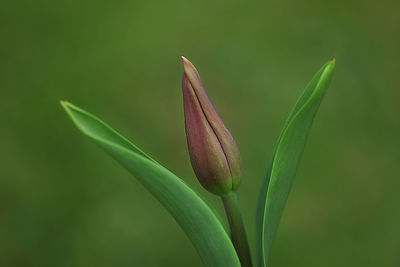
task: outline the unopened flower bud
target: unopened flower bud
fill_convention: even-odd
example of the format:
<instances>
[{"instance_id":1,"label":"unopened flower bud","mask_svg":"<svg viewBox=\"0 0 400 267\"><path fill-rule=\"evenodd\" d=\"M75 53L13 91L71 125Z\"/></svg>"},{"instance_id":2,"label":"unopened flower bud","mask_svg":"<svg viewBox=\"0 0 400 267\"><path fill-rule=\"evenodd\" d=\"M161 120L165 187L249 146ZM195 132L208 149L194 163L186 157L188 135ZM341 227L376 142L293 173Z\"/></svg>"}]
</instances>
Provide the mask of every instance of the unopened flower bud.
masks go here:
<instances>
[{"instance_id":1,"label":"unopened flower bud","mask_svg":"<svg viewBox=\"0 0 400 267\"><path fill-rule=\"evenodd\" d=\"M242 164L239 150L232 136L216 112L206 94L198 73L193 64L184 57L182 57L184 68L182 83L186 134L191 163L195 173L202 186L212 193L223 196L235 190L239 187L242 168Z\"/></svg>"}]
</instances>

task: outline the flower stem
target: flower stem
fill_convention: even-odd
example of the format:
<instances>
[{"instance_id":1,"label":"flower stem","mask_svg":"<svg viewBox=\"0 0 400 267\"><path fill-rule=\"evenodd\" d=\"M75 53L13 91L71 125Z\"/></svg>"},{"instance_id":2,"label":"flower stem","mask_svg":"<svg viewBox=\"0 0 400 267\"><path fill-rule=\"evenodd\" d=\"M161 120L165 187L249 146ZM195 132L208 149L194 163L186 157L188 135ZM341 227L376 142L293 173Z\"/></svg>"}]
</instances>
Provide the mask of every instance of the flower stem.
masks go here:
<instances>
[{"instance_id":1,"label":"flower stem","mask_svg":"<svg viewBox=\"0 0 400 267\"><path fill-rule=\"evenodd\" d=\"M229 223L231 234L231 239L240 260L242 267L251 267L252 265L251 255L249 246L244 226L241 214L239 207L236 193L233 192L228 195L222 197L222 199L227 216Z\"/></svg>"}]
</instances>

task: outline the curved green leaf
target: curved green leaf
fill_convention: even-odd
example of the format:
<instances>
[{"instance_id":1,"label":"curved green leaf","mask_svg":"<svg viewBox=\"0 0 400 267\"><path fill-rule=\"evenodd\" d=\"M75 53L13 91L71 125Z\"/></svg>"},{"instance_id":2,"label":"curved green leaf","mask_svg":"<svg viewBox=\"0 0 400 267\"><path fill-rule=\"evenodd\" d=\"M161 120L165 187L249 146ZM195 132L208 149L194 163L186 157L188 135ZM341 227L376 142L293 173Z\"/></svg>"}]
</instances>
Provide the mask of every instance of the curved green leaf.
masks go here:
<instances>
[{"instance_id":1,"label":"curved green leaf","mask_svg":"<svg viewBox=\"0 0 400 267\"><path fill-rule=\"evenodd\" d=\"M141 182L162 204L176 220L188 236L197 250L206 266L240 266L238 258L230 239L222 225L214 213L201 198L180 179L168 170L156 162L142 151L103 122L97 118L83 110L67 102L61 102L62 105L81 132L86 135L121 164Z\"/></svg>"},{"instance_id":2,"label":"curved green leaf","mask_svg":"<svg viewBox=\"0 0 400 267\"><path fill-rule=\"evenodd\" d=\"M257 210L257 225L259 266L266 266L268 262L269 256L272 246L287 199L300 161L313 120L316 114L333 74L335 63L333 58L321 68L304 90L291 112L286 122L276 145L274 154L260 193Z\"/></svg>"}]
</instances>

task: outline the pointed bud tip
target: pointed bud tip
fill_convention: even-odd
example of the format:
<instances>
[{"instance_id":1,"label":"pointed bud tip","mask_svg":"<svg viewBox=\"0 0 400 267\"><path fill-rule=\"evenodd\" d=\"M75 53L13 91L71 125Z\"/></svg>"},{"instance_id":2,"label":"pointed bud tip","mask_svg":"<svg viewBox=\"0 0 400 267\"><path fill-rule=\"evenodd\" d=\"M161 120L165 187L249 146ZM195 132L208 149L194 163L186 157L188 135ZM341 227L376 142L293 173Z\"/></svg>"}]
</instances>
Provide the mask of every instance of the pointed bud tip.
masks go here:
<instances>
[{"instance_id":1,"label":"pointed bud tip","mask_svg":"<svg viewBox=\"0 0 400 267\"><path fill-rule=\"evenodd\" d=\"M334 58L333 56L330 61L333 62L337 61L336 60L335 56Z\"/></svg>"},{"instance_id":2,"label":"pointed bud tip","mask_svg":"<svg viewBox=\"0 0 400 267\"><path fill-rule=\"evenodd\" d=\"M182 61L185 71L187 71L187 68L194 69L195 69L194 65L186 58L183 56L181 56Z\"/></svg>"},{"instance_id":3,"label":"pointed bud tip","mask_svg":"<svg viewBox=\"0 0 400 267\"><path fill-rule=\"evenodd\" d=\"M197 70L195 66L186 58L184 56L180 56L182 60L185 76L186 74L188 81L189 79L193 86L197 87L194 85L193 84L197 84L198 87L202 87L201 81Z\"/></svg>"},{"instance_id":4,"label":"pointed bud tip","mask_svg":"<svg viewBox=\"0 0 400 267\"><path fill-rule=\"evenodd\" d=\"M186 58L187 57L182 56L181 55L182 64L183 62L184 66L189 66L193 64Z\"/></svg>"}]
</instances>

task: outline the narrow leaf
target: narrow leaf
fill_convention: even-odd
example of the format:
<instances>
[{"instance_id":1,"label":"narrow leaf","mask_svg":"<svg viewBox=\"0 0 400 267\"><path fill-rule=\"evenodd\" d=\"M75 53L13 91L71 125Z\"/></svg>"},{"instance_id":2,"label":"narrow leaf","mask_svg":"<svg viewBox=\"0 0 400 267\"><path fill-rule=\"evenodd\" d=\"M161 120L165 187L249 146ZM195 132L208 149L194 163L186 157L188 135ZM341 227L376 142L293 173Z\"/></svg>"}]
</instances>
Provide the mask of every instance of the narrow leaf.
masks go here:
<instances>
[{"instance_id":1,"label":"narrow leaf","mask_svg":"<svg viewBox=\"0 0 400 267\"><path fill-rule=\"evenodd\" d=\"M156 162L150 157L99 119L85 111L67 102L61 102L62 105L80 131L91 139L121 164L132 174L154 195L176 220L190 239L195 247L206 266L240 266L238 258L230 239L222 225L214 213L201 198L180 179L168 170Z\"/></svg>"},{"instance_id":2,"label":"narrow leaf","mask_svg":"<svg viewBox=\"0 0 400 267\"><path fill-rule=\"evenodd\" d=\"M272 246L287 199L302 155L313 120L316 114L333 74L335 63L333 58L321 68L304 90L302 94L293 108L286 122L275 147L274 154L260 193L257 210L257 226L259 266L266 266L268 261Z\"/></svg>"}]
</instances>

